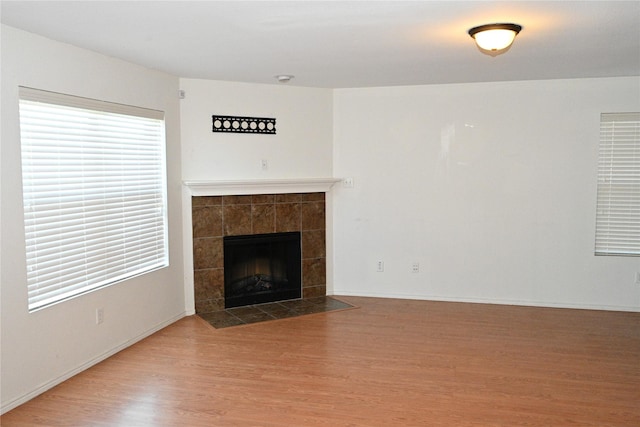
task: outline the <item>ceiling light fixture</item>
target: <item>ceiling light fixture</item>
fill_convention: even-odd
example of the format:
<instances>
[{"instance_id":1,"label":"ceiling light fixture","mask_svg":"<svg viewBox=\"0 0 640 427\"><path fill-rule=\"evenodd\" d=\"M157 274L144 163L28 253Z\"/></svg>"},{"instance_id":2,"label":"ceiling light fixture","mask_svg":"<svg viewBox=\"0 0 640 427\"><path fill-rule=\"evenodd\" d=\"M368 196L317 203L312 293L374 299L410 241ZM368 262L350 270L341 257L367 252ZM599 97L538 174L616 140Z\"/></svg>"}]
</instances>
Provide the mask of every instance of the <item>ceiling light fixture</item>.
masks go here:
<instances>
[{"instance_id":1,"label":"ceiling light fixture","mask_svg":"<svg viewBox=\"0 0 640 427\"><path fill-rule=\"evenodd\" d=\"M468 30L469 35L475 40L477 45L482 49L493 52L505 49L512 44L517 34L521 31L522 27L519 25L511 23L497 23L478 26Z\"/></svg>"}]
</instances>

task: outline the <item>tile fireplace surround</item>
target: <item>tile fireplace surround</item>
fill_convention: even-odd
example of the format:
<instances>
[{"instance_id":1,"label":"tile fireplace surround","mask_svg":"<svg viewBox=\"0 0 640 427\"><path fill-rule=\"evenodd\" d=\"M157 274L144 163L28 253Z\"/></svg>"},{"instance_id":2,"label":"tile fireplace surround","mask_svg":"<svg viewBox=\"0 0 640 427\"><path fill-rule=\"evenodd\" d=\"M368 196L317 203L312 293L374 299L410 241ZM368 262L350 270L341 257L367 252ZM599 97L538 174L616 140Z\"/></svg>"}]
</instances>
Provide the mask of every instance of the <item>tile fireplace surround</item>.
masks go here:
<instances>
[{"instance_id":1,"label":"tile fireplace surround","mask_svg":"<svg viewBox=\"0 0 640 427\"><path fill-rule=\"evenodd\" d=\"M269 189L275 192L267 194L239 194L203 195L191 194L192 216L195 313L200 314L224 310L224 273L223 240L224 236L297 231L301 232L302 274L302 295L304 299L326 296L326 216L325 191L289 193L277 193L278 187Z\"/></svg>"}]
</instances>

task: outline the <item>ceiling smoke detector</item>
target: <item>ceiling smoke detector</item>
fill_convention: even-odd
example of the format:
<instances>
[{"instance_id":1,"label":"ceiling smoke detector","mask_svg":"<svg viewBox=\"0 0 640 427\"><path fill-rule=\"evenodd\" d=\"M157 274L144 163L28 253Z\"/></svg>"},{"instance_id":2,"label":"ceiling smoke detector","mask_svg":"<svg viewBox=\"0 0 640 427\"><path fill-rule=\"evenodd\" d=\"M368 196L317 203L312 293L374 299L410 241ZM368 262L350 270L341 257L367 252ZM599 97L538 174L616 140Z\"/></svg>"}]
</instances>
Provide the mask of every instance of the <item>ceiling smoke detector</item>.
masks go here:
<instances>
[{"instance_id":1,"label":"ceiling smoke detector","mask_svg":"<svg viewBox=\"0 0 640 427\"><path fill-rule=\"evenodd\" d=\"M276 78L280 83L287 83L292 79L295 77L292 75L277 75Z\"/></svg>"}]
</instances>

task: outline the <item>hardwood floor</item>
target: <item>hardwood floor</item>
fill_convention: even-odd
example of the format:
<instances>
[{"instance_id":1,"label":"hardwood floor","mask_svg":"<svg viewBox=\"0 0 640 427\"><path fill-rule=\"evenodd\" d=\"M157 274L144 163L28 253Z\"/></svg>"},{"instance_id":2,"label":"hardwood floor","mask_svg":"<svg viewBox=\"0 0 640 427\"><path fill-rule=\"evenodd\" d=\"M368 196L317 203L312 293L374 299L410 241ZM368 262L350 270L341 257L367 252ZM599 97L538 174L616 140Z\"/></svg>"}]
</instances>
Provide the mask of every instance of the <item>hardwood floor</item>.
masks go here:
<instances>
[{"instance_id":1,"label":"hardwood floor","mask_svg":"<svg viewBox=\"0 0 640 427\"><path fill-rule=\"evenodd\" d=\"M346 297L345 301L360 308L221 329L215 329L197 316L187 317L0 417L1 426L447 426L640 426L640 313L631 313Z\"/></svg>"}]
</instances>

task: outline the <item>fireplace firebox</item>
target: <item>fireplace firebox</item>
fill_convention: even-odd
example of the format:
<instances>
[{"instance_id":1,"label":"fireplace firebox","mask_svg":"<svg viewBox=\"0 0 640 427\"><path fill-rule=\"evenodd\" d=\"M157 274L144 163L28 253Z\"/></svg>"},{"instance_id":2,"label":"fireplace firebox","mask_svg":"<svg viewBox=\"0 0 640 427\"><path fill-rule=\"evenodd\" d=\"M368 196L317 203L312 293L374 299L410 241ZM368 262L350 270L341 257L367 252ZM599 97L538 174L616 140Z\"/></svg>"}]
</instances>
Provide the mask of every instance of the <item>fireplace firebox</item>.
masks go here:
<instances>
[{"instance_id":1,"label":"fireplace firebox","mask_svg":"<svg viewBox=\"0 0 640 427\"><path fill-rule=\"evenodd\" d=\"M224 274L225 308L230 308L256 304L301 298L301 255L300 232L287 232L224 237Z\"/></svg>"}]
</instances>

